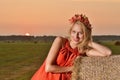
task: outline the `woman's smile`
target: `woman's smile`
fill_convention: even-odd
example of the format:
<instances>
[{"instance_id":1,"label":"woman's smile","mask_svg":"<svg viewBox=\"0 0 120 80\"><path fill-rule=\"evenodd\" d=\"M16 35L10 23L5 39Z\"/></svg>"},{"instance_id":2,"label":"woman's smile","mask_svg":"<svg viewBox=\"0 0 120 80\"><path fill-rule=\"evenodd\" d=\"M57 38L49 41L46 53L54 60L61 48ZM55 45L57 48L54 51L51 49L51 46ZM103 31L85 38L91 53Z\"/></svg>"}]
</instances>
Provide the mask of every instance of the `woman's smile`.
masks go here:
<instances>
[{"instance_id":1,"label":"woman's smile","mask_svg":"<svg viewBox=\"0 0 120 80\"><path fill-rule=\"evenodd\" d=\"M76 42L79 42L80 39L76 38L74 38L72 39Z\"/></svg>"}]
</instances>

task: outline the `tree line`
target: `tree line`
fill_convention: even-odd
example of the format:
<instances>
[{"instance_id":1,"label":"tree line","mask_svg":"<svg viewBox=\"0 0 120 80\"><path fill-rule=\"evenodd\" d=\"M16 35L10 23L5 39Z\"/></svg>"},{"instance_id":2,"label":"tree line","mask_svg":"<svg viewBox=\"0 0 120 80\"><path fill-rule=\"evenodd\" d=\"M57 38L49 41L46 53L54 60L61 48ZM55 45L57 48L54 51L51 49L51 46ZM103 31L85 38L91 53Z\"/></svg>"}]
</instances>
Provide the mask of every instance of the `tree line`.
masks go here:
<instances>
[{"instance_id":1,"label":"tree line","mask_svg":"<svg viewBox=\"0 0 120 80\"><path fill-rule=\"evenodd\" d=\"M54 40L56 36L29 36L15 35L11 35L9 36L0 36L0 41L45 41L45 42L49 41L53 41ZM93 38L93 40L98 41L112 41L119 40L120 42L120 36L110 35L103 35L99 36L92 36Z\"/></svg>"}]
</instances>

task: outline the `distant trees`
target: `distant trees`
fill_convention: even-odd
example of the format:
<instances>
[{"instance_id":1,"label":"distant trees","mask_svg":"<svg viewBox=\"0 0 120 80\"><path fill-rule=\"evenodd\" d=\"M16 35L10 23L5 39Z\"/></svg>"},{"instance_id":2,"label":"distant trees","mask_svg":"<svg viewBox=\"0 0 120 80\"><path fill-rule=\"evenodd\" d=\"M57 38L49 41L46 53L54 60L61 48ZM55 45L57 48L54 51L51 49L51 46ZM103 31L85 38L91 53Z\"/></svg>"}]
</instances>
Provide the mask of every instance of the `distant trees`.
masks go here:
<instances>
[{"instance_id":1,"label":"distant trees","mask_svg":"<svg viewBox=\"0 0 120 80\"><path fill-rule=\"evenodd\" d=\"M10 36L0 36L0 41L7 41L9 43L16 41L34 41L32 42L37 43L39 41L45 42L52 41L54 40L55 36L35 36L37 37L33 36L26 36L16 35L12 35Z\"/></svg>"},{"instance_id":2,"label":"distant trees","mask_svg":"<svg viewBox=\"0 0 120 80\"><path fill-rule=\"evenodd\" d=\"M99 41L97 42L102 41L120 41L120 36L112 35L103 35L99 36L93 36L93 40L95 41Z\"/></svg>"},{"instance_id":3,"label":"distant trees","mask_svg":"<svg viewBox=\"0 0 120 80\"><path fill-rule=\"evenodd\" d=\"M0 41L7 40L15 41L18 40L22 41L23 40L31 40L35 37L33 36L20 36L13 35L9 36L0 36Z\"/></svg>"},{"instance_id":4,"label":"distant trees","mask_svg":"<svg viewBox=\"0 0 120 80\"><path fill-rule=\"evenodd\" d=\"M16 35L12 35L10 36L0 36L0 41L6 41L10 42L21 41L33 41L35 43L40 42L38 41L43 42L50 42L54 40L56 36L45 36L47 35L41 36L28 36ZM94 41L100 42L101 41L120 41L120 36L116 36L112 35L114 36L110 35L106 36L102 35L104 36L92 36ZM118 42L115 43L118 44Z\"/></svg>"}]
</instances>

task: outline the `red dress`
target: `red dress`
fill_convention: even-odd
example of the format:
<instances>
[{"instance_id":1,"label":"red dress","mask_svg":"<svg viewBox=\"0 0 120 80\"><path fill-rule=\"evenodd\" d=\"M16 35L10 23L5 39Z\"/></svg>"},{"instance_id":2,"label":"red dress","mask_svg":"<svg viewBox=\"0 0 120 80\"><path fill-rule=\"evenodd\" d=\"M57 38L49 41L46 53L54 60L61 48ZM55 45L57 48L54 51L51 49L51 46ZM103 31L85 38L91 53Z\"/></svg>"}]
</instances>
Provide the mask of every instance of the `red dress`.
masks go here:
<instances>
[{"instance_id":1,"label":"red dress","mask_svg":"<svg viewBox=\"0 0 120 80\"><path fill-rule=\"evenodd\" d=\"M75 58L79 55L78 50L77 48L73 49L71 48L68 40L65 41L65 46L62 48L60 50L58 54L58 56L56 60L56 65L61 66L71 66L72 65ZM71 76L71 73L70 72L66 73L57 73L45 72L45 60L44 62L37 72L34 74L31 80L70 80Z\"/></svg>"}]
</instances>

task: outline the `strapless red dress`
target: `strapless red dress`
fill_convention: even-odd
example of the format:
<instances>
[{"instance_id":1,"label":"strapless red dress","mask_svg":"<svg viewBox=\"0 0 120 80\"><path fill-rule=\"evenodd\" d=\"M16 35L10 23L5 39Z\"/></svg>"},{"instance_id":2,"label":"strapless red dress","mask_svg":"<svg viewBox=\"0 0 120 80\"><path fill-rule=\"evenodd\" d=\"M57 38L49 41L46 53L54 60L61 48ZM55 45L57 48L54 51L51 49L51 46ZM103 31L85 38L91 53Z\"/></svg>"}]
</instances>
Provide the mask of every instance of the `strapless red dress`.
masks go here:
<instances>
[{"instance_id":1,"label":"strapless red dress","mask_svg":"<svg viewBox=\"0 0 120 80\"><path fill-rule=\"evenodd\" d=\"M73 49L71 48L68 40L65 41L65 46L62 48L60 50L58 54L58 56L56 60L56 64L59 66L69 66L73 65L73 62L75 58L79 55L78 50L77 48ZM32 80L70 80L71 77L71 73L70 72L66 73L57 73L45 72L45 60L44 62L40 68L38 70L33 76L31 79Z\"/></svg>"}]
</instances>

